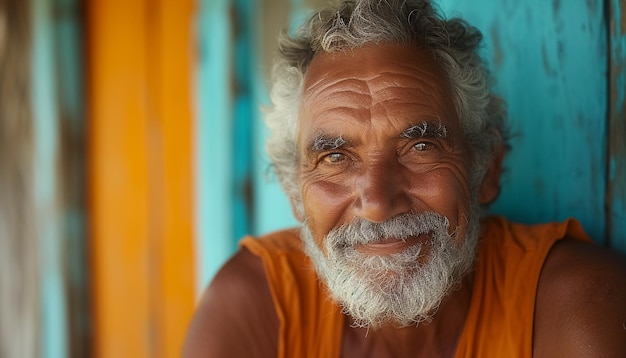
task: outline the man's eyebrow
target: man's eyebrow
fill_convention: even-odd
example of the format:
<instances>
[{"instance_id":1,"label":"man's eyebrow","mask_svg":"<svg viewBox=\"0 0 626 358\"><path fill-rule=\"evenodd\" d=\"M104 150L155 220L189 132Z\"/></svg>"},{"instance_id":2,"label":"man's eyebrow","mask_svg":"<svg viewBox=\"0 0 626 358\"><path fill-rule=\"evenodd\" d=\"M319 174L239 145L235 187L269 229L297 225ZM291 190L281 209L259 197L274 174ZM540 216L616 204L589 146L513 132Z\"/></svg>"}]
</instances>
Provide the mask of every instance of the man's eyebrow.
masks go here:
<instances>
[{"instance_id":1,"label":"man's eyebrow","mask_svg":"<svg viewBox=\"0 0 626 358\"><path fill-rule=\"evenodd\" d=\"M324 134L318 134L311 140L309 148L314 152L320 152L330 150L338 149L344 147L348 143L341 135L335 136Z\"/></svg>"},{"instance_id":2,"label":"man's eyebrow","mask_svg":"<svg viewBox=\"0 0 626 358\"><path fill-rule=\"evenodd\" d=\"M408 128L399 135L403 138L411 139L424 138L432 138L447 139L448 134L447 129L445 125L439 121L424 121L413 125Z\"/></svg>"}]
</instances>

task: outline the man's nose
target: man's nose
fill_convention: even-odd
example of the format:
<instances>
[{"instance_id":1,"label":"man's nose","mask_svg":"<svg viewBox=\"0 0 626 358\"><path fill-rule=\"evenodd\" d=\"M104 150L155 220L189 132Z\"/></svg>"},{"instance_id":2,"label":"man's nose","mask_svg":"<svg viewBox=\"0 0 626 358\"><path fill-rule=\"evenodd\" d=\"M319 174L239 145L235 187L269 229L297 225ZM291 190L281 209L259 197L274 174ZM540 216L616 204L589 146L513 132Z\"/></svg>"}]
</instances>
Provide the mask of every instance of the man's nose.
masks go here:
<instances>
[{"instance_id":1,"label":"man's nose","mask_svg":"<svg viewBox=\"0 0 626 358\"><path fill-rule=\"evenodd\" d=\"M367 220L380 223L400 214L410 211L412 202L408 192L409 186L409 181L402 172L401 168L397 165L383 164L378 164L366 168L361 174L357 180L355 189L357 196L354 205L355 215Z\"/></svg>"}]
</instances>

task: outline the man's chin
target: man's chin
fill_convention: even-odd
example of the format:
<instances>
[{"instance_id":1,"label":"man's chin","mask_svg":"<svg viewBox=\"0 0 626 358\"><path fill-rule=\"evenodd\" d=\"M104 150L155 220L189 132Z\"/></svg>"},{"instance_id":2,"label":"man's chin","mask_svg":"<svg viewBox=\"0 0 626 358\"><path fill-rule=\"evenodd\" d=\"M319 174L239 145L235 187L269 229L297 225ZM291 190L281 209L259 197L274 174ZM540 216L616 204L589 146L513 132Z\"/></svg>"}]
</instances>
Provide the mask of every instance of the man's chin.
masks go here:
<instances>
[{"instance_id":1,"label":"man's chin","mask_svg":"<svg viewBox=\"0 0 626 358\"><path fill-rule=\"evenodd\" d=\"M379 328L383 326L392 326L403 327L417 324L421 322L430 320L448 290L447 286L443 284L436 288L430 287L427 293L421 291L415 284L407 283L407 277L412 275L408 273L388 272L382 274L377 272L378 281L374 282L370 280L359 288L341 287L334 283L330 283L332 295L341 305L346 313L352 317L354 325L360 327Z\"/></svg>"},{"instance_id":2,"label":"man's chin","mask_svg":"<svg viewBox=\"0 0 626 358\"><path fill-rule=\"evenodd\" d=\"M353 239L361 234L358 230L348 228L333 237L329 234L326 239L326 252L324 253L314 240L309 228L305 225L302 230L302 237L306 253L311 259L319 276L326 285L332 298L342 306L345 313L352 316L354 326L375 328L387 325L402 326L414 325L431 319L442 301L451 289L472 266L474 255L476 230L468 230L470 239L466 238L459 244L455 237L448 233L447 220L442 219L446 224L438 227L421 229L415 234L418 239L423 236L418 232L427 232L433 234L424 242L413 243L388 255L372 255L357 249L359 242ZM408 226L417 220L408 220ZM370 239L361 242L376 242Z\"/></svg>"},{"instance_id":3,"label":"man's chin","mask_svg":"<svg viewBox=\"0 0 626 358\"><path fill-rule=\"evenodd\" d=\"M391 314L382 314L378 316L372 316L364 317L354 314L344 308L344 313L350 316L350 327L363 328L380 329L386 327L402 328L412 326L417 326L421 324L431 322L438 308L436 307L429 311L421 313L415 316L407 317L401 317Z\"/></svg>"}]
</instances>

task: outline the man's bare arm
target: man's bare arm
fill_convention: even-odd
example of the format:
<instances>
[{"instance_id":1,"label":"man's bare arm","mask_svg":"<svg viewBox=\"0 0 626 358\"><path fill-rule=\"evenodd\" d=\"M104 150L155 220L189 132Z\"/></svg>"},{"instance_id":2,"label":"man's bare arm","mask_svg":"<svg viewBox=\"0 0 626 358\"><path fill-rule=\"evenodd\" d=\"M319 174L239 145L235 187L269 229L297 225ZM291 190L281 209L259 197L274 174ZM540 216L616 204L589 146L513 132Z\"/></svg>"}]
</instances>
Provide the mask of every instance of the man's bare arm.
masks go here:
<instances>
[{"instance_id":1,"label":"man's bare arm","mask_svg":"<svg viewBox=\"0 0 626 358\"><path fill-rule=\"evenodd\" d=\"M276 357L279 323L261 260L244 248L239 251L220 271L204 293L189 328L183 351L183 358L213 357L217 358L260 357Z\"/></svg>"},{"instance_id":2,"label":"man's bare arm","mask_svg":"<svg viewBox=\"0 0 626 358\"><path fill-rule=\"evenodd\" d=\"M626 265L622 257L603 248L571 240L562 240L553 247L542 270L537 293L534 333L534 357L626 357Z\"/></svg>"}]
</instances>

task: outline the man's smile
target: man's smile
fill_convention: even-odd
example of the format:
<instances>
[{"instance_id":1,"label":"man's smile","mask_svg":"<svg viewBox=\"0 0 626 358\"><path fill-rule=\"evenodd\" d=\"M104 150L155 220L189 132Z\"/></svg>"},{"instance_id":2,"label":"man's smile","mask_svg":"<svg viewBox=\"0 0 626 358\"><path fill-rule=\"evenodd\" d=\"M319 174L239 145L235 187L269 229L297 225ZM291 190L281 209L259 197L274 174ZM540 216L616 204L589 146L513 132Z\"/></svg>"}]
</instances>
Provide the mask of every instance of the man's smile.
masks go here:
<instances>
[{"instance_id":1,"label":"man's smile","mask_svg":"<svg viewBox=\"0 0 626 358\"><path fill-rule=\"evenodd\" d=\"M406 250L410 247L417 244L423 244L427 242L429 238L426 234L415 236L411 236L404 239L388 238L378 241L365 244L360 244L356 245L355 249L362 254L366 255L375 256L373 255L386 256L396 254Z\"/></svg>"}]
</instances>

